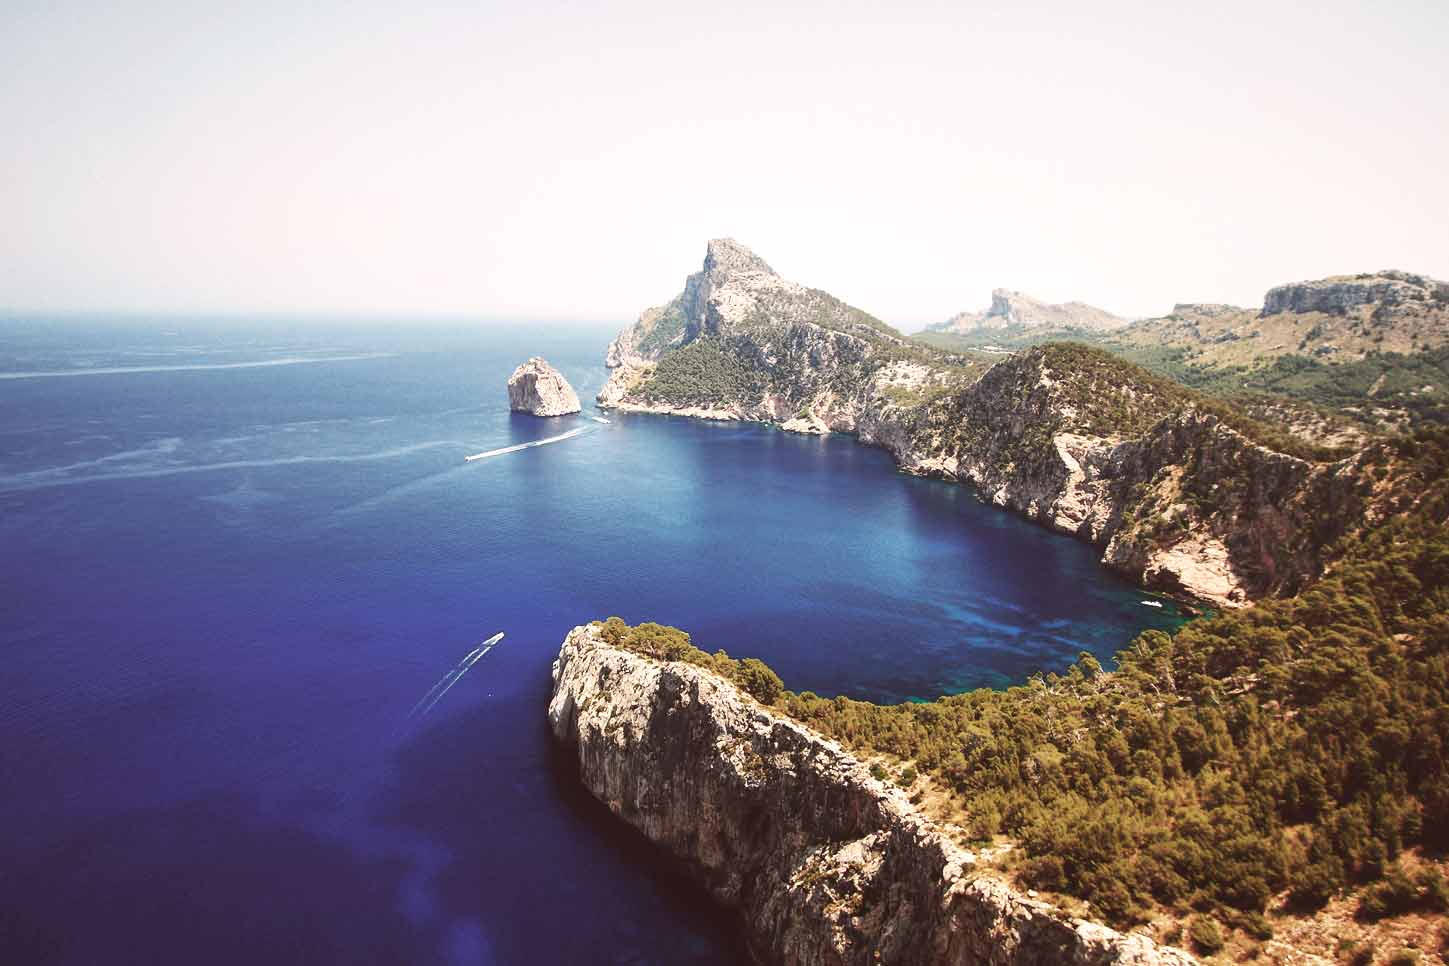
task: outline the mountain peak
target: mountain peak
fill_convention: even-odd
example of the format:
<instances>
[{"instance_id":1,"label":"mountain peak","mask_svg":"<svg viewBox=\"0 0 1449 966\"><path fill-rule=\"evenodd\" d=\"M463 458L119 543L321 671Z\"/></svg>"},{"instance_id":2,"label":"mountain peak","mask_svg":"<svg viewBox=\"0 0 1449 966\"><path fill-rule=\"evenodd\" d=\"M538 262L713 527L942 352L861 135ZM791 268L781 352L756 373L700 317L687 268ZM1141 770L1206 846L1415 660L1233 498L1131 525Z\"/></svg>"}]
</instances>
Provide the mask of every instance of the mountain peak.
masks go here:
<instances>
[{"instance_id":1,"label":"mountain peak","mask_svg":"<svg viewBox=\"0 0 1449 966\"><path fill-rule=\"evenodd\" d=\"M1108 331L1126 326L1128 321L1098 308L1076 301L1059 304L1046 303L1022 292L1004 288L997 288L992 291L991 305L983 312L965 312L931 328L935 330L967 334L984 330L1001 329L1013 326L1061 328L1076 328L1101 331Z\"/></svg>"},{"instance_id":2,"label":"mountain peak","mask_svg":"<svg viewBox=\"0 0 1449 966\"><path fill-rule=\"evenodd\" d=\"M766 262L747 247L731 238L715 238L707 242L707 253L704 265L706 272L761 272L773 275L774 271Z\"/></svg>"}]
</instances>

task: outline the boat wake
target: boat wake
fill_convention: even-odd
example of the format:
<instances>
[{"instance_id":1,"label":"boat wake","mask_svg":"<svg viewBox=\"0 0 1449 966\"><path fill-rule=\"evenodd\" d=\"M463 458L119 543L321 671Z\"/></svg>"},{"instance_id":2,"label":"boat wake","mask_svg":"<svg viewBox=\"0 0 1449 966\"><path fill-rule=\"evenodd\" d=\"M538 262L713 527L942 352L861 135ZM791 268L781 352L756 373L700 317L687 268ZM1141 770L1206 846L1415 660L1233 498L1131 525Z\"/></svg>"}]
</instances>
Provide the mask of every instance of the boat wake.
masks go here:
<instances>
[{"instance_id":1,"label":"boat wake","mask_svg":"<svg viewBox=\"0 0 1449 966\"><path fill-rule=\"evenodd\" d=\"M175 364L140 366L119 366L48 370L0 372L0 380L10 380L83 376L244 369L377 359L393 357L394 353L368 353L325 357L312 357L294 356L250 362Z\"/></svg>"},{"instance_id":2,"label":"boat wake","mask_svg":"<svg viewBox=\"0 0 1449 966\"><path fill-rule=\"evenodd\" d=\"M466 462L471 462L503 455L562 441L576 436L588 431L587 428L579 428L559 435L530 442L488 451L465 457Z\"/></svg>"},{"instance_id":3,"label":"boat wake","mask_svg":"<svg viewBox=\"0 0 1449 966\"><path fill-rule=\"evenodd\" d=\"M439 680L413 707L408 714L408 719L425 716L466 673L469 669L486 655L503 637L505 633L501 632L491 637L478 647L471 651L452 669Z\"/></svg>"},{"instance_id":4,"label":"boat wake","mask_svg":"<svg viewBox=\"0 0 1449 966\"><path fill-rule=\"evenodd\" d=\"M194 464L170 464L143 466L132 469L94 473L78 472L87 468L128 460L140 455L171 452L160 447L130 451L89 461L0 477L0 493L107 481L154 478L228 470L279 467L312 464L368 462L391 459L435 448L459 446L455 440L434 440L383 450L351 454L327 455L301 455L262 459L236 459Z\"/></svg>"}]
</instances>

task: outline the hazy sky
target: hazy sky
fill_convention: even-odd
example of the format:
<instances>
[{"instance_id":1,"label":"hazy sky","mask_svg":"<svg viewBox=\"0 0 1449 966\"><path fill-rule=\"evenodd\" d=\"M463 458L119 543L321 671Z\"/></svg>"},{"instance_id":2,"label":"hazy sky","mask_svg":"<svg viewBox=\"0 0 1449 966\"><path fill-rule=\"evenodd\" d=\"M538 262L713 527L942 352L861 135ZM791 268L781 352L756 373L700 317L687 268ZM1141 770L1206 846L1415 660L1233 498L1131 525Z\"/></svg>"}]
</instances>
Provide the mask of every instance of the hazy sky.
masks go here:
<instances>
[{"instance_id":1,"label":"hazy sky","mask_svg":"<svg viewBox=\"0 0 1449 966\"><path fill-rule=\"evenodd\" d=\"M4 2L0 7L0 307L204 311L264 311L626 319L674 295L714 235L740 238L784 273L909 328L987 303L991 287L1014 287L1051 300L1081 299L1127 315L1162 314L1176 300L1256 303L1277 282L1395 266L1449 278L1449 5L1440 0L1191 2L715 3L236 4Z\"/></svg>"}]
</instances>

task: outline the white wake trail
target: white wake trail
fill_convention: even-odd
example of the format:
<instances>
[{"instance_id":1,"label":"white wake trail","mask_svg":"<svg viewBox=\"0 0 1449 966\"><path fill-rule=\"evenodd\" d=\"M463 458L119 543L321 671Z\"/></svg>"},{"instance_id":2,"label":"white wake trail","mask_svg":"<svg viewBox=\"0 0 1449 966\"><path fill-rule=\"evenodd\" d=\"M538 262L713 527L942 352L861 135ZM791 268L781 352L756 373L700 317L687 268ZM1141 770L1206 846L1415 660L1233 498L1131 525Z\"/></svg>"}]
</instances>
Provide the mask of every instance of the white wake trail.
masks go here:
<instances>
[{"instance_id":1,"label":"white wake trail","mask_svg":"<svg viewBox=\"0 0 1449 966\"><path fill-rule=\"evenodd\" d=\"M486 642L473 656L466 658L464 663L456 673L453 678L433 699L422 712L422 717L426 715L466 673L476 663L490 651L504 635L501 631Z\"/></svg>"},{"instance_id":2,"label":"white wake trail","mask_svg":"<svg viewBox=\"0 0 1449 966\"><path fill-rule=\"evenodd\" d=\"M0 380L6 380L148 373L242 369L352 361L393 357L394 353L368 353L325 357L289 357L251 362L176 364L141 366L122 366L83 368L60 370L38 370L0 373Z\"/></svg>"},{"instance_id":3,"label":"white wake trail","mask_svg":"<svg viewBox=\"0 0 1449 966\"><path fill-rule=\"evenodd\" d=\"M465 457L466 462L471 462L507 454L562 441L573 437L588 431L588 427L583 427L552 437L488 451Z\"/></svg>"},{"instance_id":4,"label":"white wake trail","mask_svg":"<svg viewBox=\"0 0 1449 966\"><path fill-rule=\"evenodd\" d=\"M460 673L469 660L479 654L488 642L471 651L441 678L413 707L408 714L408 718L414 717L423 706L432 697L455 675Z\"/></svg>"}]
</instances>

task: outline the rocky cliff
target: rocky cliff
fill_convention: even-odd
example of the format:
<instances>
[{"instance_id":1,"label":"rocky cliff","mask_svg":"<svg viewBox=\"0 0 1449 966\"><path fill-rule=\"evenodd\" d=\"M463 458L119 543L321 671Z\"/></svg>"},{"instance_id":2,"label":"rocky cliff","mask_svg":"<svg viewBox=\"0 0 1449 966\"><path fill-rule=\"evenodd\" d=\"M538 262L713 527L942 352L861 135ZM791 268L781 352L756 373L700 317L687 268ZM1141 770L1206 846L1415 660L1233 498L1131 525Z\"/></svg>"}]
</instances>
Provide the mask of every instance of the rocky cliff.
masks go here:
<instances>
[{"instance_id":1,"label":"rocky cliff","mask_svg":"<svg viewBox=\"0 0 1449 966\"><path fill-rule=\"evenodd\" d=\"M562 375L542 358L533 357L515 369L508 380L507 387L511 410L541 416L556 416L580 412L581 406L576 392Z\"/></svg>"},{"instance_id":2,"label":"rocky cliff","mask_svg":"<svg viewBox=\"0 0 1449 966\"><path fill-rule=\"evenodd\" d=\"M606 644L592 625L570 632L553 667L553 691L548 713L554 735L576 755L581 780L612 811L672 855L721 903L738 912L754 955L761 961L802 966L846 966L850 964L1185 964L1193 961L1186 953L1069 916L1051 906L1013 891L1004 881L977 867L976 855L954 844L947 831L920 816L902 791L874 779L862 763L834 743L757 703L705 668L662 662Z\"/></svg>"},{"instance_id":3,"label":"rocky cliff","mask_svg":"<svg viewBox=\"0 0 1449 966\"><path fill-rule=\"evenodd\" d=\"M1105 332L1122 328L1130 324L1128 320L1090 305L1076 301L1060 304L1046 303L1020 292L1003 289L994 289L990 306L983 312L962 312L943 322L929 327L929 331L968 335L1015 328L1032 329L1079 330L1095 332Z\"/></svg>"},{"instance_id":4,"label":"rocky cliff","mask_svg":"<svg viewBox=\"0 0 1449 966\"><path fill-rule=\"evenodd\" d=\"M1449 344L1449 283L1412 273L1392 270L1351 276L1338 276L1277 286L1266 292L1261 310L1219 305L1179 304L1163 318L1141 320L1111 337L1125 347L1155 347L1181 351L1184 362L1203 367L1258 367L1282 356L1299 355L1334 363L1355 361L1385 353L1409 354Z\"/></svg>"},{"instance_id":5,"label":"rocky cliff","mask_svg":"<svg viewBox=\"0 0 1449 966\"><path fill-rule=\"evenodd\" d=\"M1283 451L1290 444L1179 386L1098 350L1068 345L1041 345L991 365L920 346L838 299L779 278L764 262L732 241L712 241L703 268L665 310L650 310L610 348L614 371L598 402L605 407L708 418L760 420L799 432L845 431L889 450L904 471L974 484L986 499L1102 547L1104 562L1145 584L1230 606L1267 594L1294 592L1321 572L1334 541L1372 517L1384 494L1366 475L1362 457L1326 463Z\"/></svg>"},{"instance_id":6,"label":"rocky cliff","mask_svg":"<svg viewBox=\"0 0 1449 966\"><path fill-rule=\"evenodd\" d=\"M1026 351L996 366L971 387L916 407L882 406L860 421L859 438L888 448L904 471L972 483L986 500L1103 547L1103 562L1145 585L1232 606L1266 595L1294 593L1320 575L1338 538L1390 512L1392 481L1371 482L1363 452L1335 461L1322 462L1284 453L1248 434L1263 428L1234 419L1184 390L1102 353L1079 346L1049 345Z\"/></svg>"},{"instance_id":7,"label":"rocky cliff","mask_svg":"<svg viewBox=\"0 0 1449 966\"><path fill-rule=\"evenodd\" d=\"M857 417L873 395L888 391L911 392L939 390L960 382L964 373L873 317L824 292L781 278L759 257L731 239L710 240L702 270L688 277L682 292L664 307L649 309L608 347L605 364L615 371L598 397L601 405L624 410L774 422L800 432L853 431Z\"/></svg>"},{"instance_id":8,"label":"rocky cliff","mask_svg":"<svg viewBox=\"0 0 1449 966\"><path fill-rule=\"evenodd\" d=\"M1449 300L1449 284L1420 275L1396 270L1285 284L1271 289L1265 297L1262 315L1270 315L1285 312L1316 312L1341 314L1360 306L1371 305L1390 309L1416 303L1423 305Z\"/></svg>"}]
</instances>

